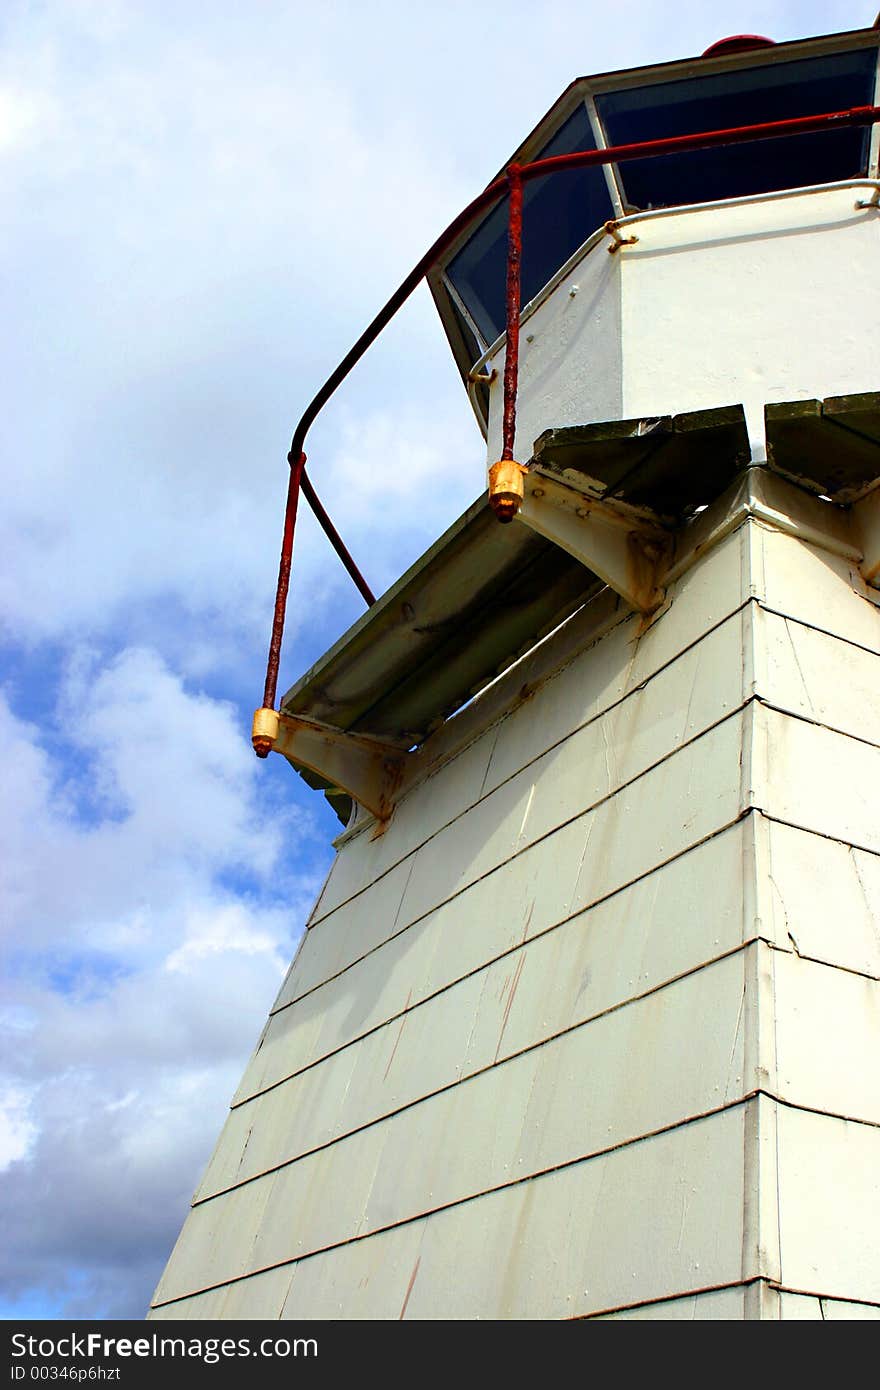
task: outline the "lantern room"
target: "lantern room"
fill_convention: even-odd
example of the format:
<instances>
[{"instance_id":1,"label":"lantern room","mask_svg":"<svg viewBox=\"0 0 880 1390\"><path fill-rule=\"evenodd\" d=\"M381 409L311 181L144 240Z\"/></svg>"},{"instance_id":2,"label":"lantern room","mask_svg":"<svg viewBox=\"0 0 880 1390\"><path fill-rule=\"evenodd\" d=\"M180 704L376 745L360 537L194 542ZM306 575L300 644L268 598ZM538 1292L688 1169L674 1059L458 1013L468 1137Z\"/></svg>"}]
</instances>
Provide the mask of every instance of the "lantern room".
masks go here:
<instances>
[{"instance_id":1,"label":"lantern room","mask_svg":"<svg viewBox=\"0 0 880 1390\"><path fill-rule=\"evenodd\" d=\"M724 144L555 172L528 183L523 190L521 305L517 457L526 463L535 440L547 427L707 408L728 400L744 402L753 444L761 457L763 406L768 402L874 389L880 280L877 253L877 125L865 124ZM751 35L720 41L699 58L575 80L511 158L520 164L586 150L601 150L868 107L877 102L880 31L876 28L781 44ZM429 276L432 292L492 459L498 458L504 353L508 199L504 198L461 234Z\"/></svg>"}]
</instances>

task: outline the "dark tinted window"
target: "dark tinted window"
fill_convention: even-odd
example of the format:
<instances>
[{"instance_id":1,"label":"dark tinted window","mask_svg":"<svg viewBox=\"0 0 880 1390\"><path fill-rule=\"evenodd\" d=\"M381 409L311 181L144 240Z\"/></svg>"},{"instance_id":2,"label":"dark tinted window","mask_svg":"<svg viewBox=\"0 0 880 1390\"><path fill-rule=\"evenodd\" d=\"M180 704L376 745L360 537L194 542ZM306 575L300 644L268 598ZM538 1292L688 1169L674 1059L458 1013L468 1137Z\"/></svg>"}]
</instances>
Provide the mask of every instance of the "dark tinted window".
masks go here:
<instances>
[{"instance_id":1,"label":"dark tinted window","mask_svg":"<svg viewBox=\"0 0 880 1390\"><path fill-rule=\"evenodd\" d=\"M521 296L523 305L535 296L591 233L614 214L601 167L551 174L524 186L523 247L521 270ZM489 214L447 268L447 273L487 343L491 343L504 331L507 239L507 199ZM539 154L541 158L596 147L585 110L580 106Z\"/></svg>"},{"instance_id":2,"label":"dark tinted window","mask_svg":"<svg viewBox=\"0 0 880 1390\"><path fill-rule=\"evenodd\" d=\"M675 135L841 110L872 103L877 50L872 48L687 80L597 95L596 101L610 144L615 145ZM866 173L870 127L777 139L622 163L617 167L628 205L638 208L659 207L745 195L845 179Z\"/></svg>"}]
</instances>

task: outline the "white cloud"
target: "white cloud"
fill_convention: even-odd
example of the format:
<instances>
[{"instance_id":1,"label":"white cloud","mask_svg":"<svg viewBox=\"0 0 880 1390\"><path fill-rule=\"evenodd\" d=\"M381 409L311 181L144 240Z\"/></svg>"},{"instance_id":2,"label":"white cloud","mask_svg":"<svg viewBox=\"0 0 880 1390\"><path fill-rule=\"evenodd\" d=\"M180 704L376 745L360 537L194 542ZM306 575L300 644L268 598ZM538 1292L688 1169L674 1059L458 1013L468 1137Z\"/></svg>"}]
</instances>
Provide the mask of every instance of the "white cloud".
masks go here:
<instances>
[{"instance_id":1,"label":"white cloud","mask_svg":"<svg viewBox=\"0 0 880 1390\"><path fill-rule=\"evenodd\" d=\"M10 1165L23 1159L28 1155L37 1132L37 1128L30 1113L34 1097L27 1089L18 1085L0 1083L0 1172L5 1171Z\"/></svg>"},{"instance_id":2,"label":"white cloud","mask_svg":"<svg viewBox=\"0 0 880 1390\"><path fill-rule=\"evenodd\" d=\"M0 1016L7 1076L0 1101L0 1163L8 1169L0 1204L5 1235L0 1268L0 1292L11 1296L28 1284L51 1290L58 1313L80 1308L66 1275L75 1267L104 1307L120 1315L141 1316L242 1068L283 974L317 882L315 868L296 869L298 856L316 852L307 813L294 836L287 818L271 818L256 800L257 764L229 706L188 690L153 651L125 650L109 663L81 651L70 664L56 716L40 728L22 722L0 700L0 759L14 774L0 828L6 877L1 914L11 925L5 944L10 969ZM50 756L53 748L77 754L78 762Z\"/></svg>"}]
</instances>

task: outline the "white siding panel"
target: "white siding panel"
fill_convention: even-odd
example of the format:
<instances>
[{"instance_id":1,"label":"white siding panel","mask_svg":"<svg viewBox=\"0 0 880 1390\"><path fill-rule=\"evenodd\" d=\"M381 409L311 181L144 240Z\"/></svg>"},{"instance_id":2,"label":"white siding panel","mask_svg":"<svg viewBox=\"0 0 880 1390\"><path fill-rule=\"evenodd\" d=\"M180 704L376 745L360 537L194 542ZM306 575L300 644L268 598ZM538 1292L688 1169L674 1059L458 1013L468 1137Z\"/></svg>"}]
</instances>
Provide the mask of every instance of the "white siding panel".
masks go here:
<instances>
[{"instance_id":1,"label":"white siding panel","mask_svg":"<svg viewBox=\"0 0 880 1390\"><path fill-rule=\"evenodd\" d=\"M282 1003L309 990L392 934L398 923L401 904L415 860L410 857L373 879L368 872L355 871L341 897L348 900L350 893L358 894L345 904L346 928L344 932L327 932L324 918L316 919L307 934L298 957L296 968L282 990L278 1002ZM337 857L336 865L349 865L355 850L359 848L363 835L347 844Z\"/></svg>"},{"instance_id":2,"label":"white siding panel","mask_svg":"<svg viewBox=\"0 0 880 1390\"><path fill-rule=\"evenodd\" d=\"M880 1125L880 982L780 953L775 953L775 1003L778 1082L781 1096L795 1104Z\"/></svg>"},{"instance_id":3,"label":"white siding panel","mask_svg":"<svg viewBox=\"0 0 880 1390\"><path fill-rule=\"evenodd\" d=\"M598 1315L597 1320L744 1320L746 1316L746 1290L741 1286L655 1303Z\"/></svg>"},{"instance_id":4,"label":"white siding panel","mask_svg":"<svg viewBox=\"0 0 880 1390\"><path fill-rule=\"evenodd\" d=\"M247 1151L250 1132L254 1126L260 1126L267 1114L266 1108L267 1098L262 1097L246 1106L230 1110L213 1152L195 1194L195 1200L231 1185L244 1174L242 1160Z\"/></svg>"},{"instance_id":5,"label":"white siding panel","mask_svg":"<svg viewBox=\"0 0 880 1390\"><path fill-rule=\"evenodd\" d=\"M588 722L602 716L610 707L639 694L645 682L694 681L693 668L702 662L703 672L718 660L719 668L699 693L715 707L718 697L714 682L729 674L729 688L721 693L731 701L730 708L739 703L742 684L741 651L737 651L733 668L730 663L730 644L736 641L731 629L740 625L740 615L735 611L742 600L738 586L730 585L731 616L725 615L722 629L708 625L693 638L703 655L682 649L679 643L682 634L671 625L671 611L663 614L642 633L642 621L635 615L612 630L588 653L550 679L526 699L500 724L486 782L487 792ZM692 732L712 721L694 710L687 726ZM675 746L681 736L677 726L673 730L666 750ZM676 677L674 668L686 667L687 675ZM686 587L690 573L679 582Z\"/></svg>"},{"instance_id":6,"label":"white siding panel","mask_svg":"<svg viewBox=\"0 0 880 1390\"><path fill-rule=\"evenodd\" d=\"M427 1223L422 1249L421 1278L415 1283L406 1316L416 1318L566 1318L642 1299L670 1295L707 1283L730 1282L739 1277L742 1234L742 1108L714 1117L437 1216Z\"/></svg>"},{"instance_id":7,"label":"white siding panel","mask_svg":"<svg viewBox=\"0 0 880 1390\"><path fill-rule=\"evenodd\" d=\"M880 656L796 622L758 609L755 642L759 693L776 706L844 733L880 745Z\"/></svg>"},{"instance_id":8,"label":"white siding panel","mask_svg":"<svg viewBox=\"0 0 880 1390\"><path fill-rule=\"evenodd\" d=\"M760 794L762 809L775 818L861 847L875 853L880 852L880 819L877 815L877 790L880 785L880 749L766 708L760 708L755 727L755 766L763 776L764 787Z\"/></svg>"},{"instance_id":9,"label":"white siding panel","mask_svg":"<svg viewBox=\"0 0 880 1390\"><path fill-rule=\"evenodd\" d=\"M740 952L643 999L514 1058L328 1148L193 1209L180 1242L192 1259L203 1246L202 1264L218 1280L285 1260L463 1199L517 1178L560 1165L710 1110L744 1093L741 1014L745 966ZM235 1247L215 1243L218 1226L237 1235ZM695 1030L705 1037L696 1064L692 1055ZM181 1256L174 1262L178 1277L189 1261ZM245 1267L235 1264L247 1252Z\"/></svg>"},{"instance_id":10,"label":"white siding panel","mask_svg":"<svg viewBox=\"0 0 880 1390\"><path fill-rule=\"evenodd\" d=\"M573 910L585 906L733 822L744 807L741 768L745 715L734 715L681 750L582 819L582 845L577 882L572 903ZM662 807L662 814L652 813Z\"/></svg>"},{"instance_id":11,"label":"white siding panel","mask_svg":"<svg viewBox=\"0 0 880 1390\"><path fill-rule=\"evenodd\" d=\"M677 651L682 651L700 639L702 635L731 614L756 590L752 578L750 526L747 522L730 534L671 586L667 596L666 607L656 615L642 640L642 645L649 650L656 643L658 650L657 665Z\"/></svg>"},{"instance_id":12,"label":"white siding panel","mask_svg":"<svg viewBox=\"0 0 880 1390\"><path fill-rule=\"evenodd\" d=\"M831 1297L880 1303L880 1128L831 1118L778 1106L780 1240L783 1284L796 1289L813 1289Z\"/></svg>"},{"instance_id":13,"label":"white siding panel","mask_svg":"<svg viewBox=\"0 0 880 1390\"><path fill-rule=\"evenodd\" d=\"M499 871L470 886L468 892L437 909L432 920L419 923L418 937L429 932L436 938L425 954L432 964L424 985L427 992L449 983L451 962L456 970L478 967L483 961L618 890L735 821L741 810L740 769L742 718L735 715L601 805L520 854ZM275 1015L237 1093L238 1100L290 1074L289 1057L314 1056L322 1030L316 1014L326 1006L324 990ZM367 1017L371 1000L380 998L384 968L383 950L356 967L366 972L362 979L340 977L332 987L340 990L342 1019ZM415 896L408 915L426 917L431 899L442 887L433 876L425 885L420 874L412 891ZM400 937L392 957L404 971L412 928ZM644 807L658 805L660 798L667 798L664 817L644 816ZM453 932L458 940L450 957L446 946ZM296 1013L306 1003L306 1019L301 1028ZM725 880L729 885L732 864L728 861ZM345 938L340 921L336 935ZM338 1038L333 1026L326 1036Z\"/></svg>"},{"instance_id":14,"label":"white siding panel","mask_svg":"<svg viewBox=\"0 0 880 1390\"><path fill-rule=\"evenodd\" d=\"M625 701L545 755L524 774L535 785L519 840L527 843L604 798L741 705L743 699L742 682L743 616L738 613L639 689L629 694Z\"/></svg>"},{"instance_id":15,"label":"white siding panel","mask_svg":"<svg viewBox=\"0 0 880 1390\"><path fill-rule=\"evenodd\" d=\"M737 825L646 879L462 981L319 1064L233 1111L199 1191L201 1197L260 1171L271 1162L291 1158L507 1056L589 1018L741 944L743 825ZM343 996L351 1006L360 996L356 966ZM277 1135L272 1111L285 1115L285 1134ZM342 992L344 981L335 981L326 991L333 999ZM463 918L461 936L476 937L472 923ZM297 1069L297 1056L289 1056L289 1071ZM354 1028L361 1021L352 1006Z\"/></svg>"},{"instance_id":16,"label":"white siding panel","mask_svg":"<svg viewBox=\"0 0 880 1390\"><path fill-rule=\"evenodd\" d=\"M379 1319L406 1317L418 1319L566 1318L649 1298L669 1296L707 1284L738 1280L741 1258L743 1106L618 1151L316 1256L300 1266L284 1311L285 1318L353 1317Z\"/></svg>"},{"instance_id":17,"label":"white siding panel","mask_svg":"<svg viewBox=\"0 0 880 1390\"><path fill-rule=\"evenodd\" d=\"M347 1320L400 1319L405 1315L411 1291L420 1273L420 1252L425 1223L420 1221L397 1228L387 1237L352 1242L341 1248L297 1264L282 1318L287 1320L339 1318ZM450 1278L458 1277L455 1271L450 1271Z\"/></svg>"},{"instance_id":18,"label":"white siding panel","mask_svg":"<svg viewBox=\"0 0 880 1390\"><path fill-rule=\"evenodd\" d=\"M343 846L313 915L314 923L399 861L415 844L441 827L448 816L457 814L480 794L487 759L495 742L496 732L494 725L474 744L437 775L445 779L440 798L434 776L404 799L384 834L373 840L369 826ZM627 667L638 654L642 681L738 608L743 599L743 571L746 528L741 528L674 586L669 609L659 615L626 659ZM556 688L546 696L551 705L563 698L563 687L567 685L575 710L581 703L575 691L596 664L605 642L617 645L631 629L615 629L573 663L552 683ZM549 716L546 731L537 738L535 757L560 735L557 721ZM533 719L529 703L521 709L519 725L530 724L539 729L543 721ZM619 698L612 677L606 700ZM598 714L604 706L602 699L588 706ZM547 661L554 649L550 639ZM559 646L564 649L565 641L560 633Z\"/></svg>"},{"instance_id":19,"label":"white siding panel","mask_svg":"<svg viewBox=\"0 0 880 1390\"><path fill-rule=\"evenodd\" d=\"M151 1308L147 1315L147 1320L157 1321L211 1320L221 1318L223 1303L229 1290L225 1285L217 1289L157 1308ZM158 1334L173 1338L187 1335L184 1330L169 1329L166 1333Z\"/></svg>"},{"instance_id":20,"label":"white siding panel","mask_svg":"<svg viewBox=\"0 0 880 1390\"><path fill-rule=\"evenodd\" d=\"M779 1296L780 1320L823 1320L822 1304L819 1297L781 1292Z\"/></svg>"},{"instance_id":21,"label":"white siding panel","mask_svg":"<svg viewBox=\"0 0 880 1390\"><path fill-rule=\"evenodd\" d=\"M293 1267L288 1266L258 1274L232 1284L226 1289L221 1312L215 1315L224 1319L243 1320L267 1320L280 1318L293 1276Z\"/></svg>"},{"instance_id":22,"label":"white siding panel","mask_svg":"<svg viewBox=\"0 0 880 1390\"><path fill-rule=\"evenodd\" d=\"M875 1320L880 1321L880 1305L876 1304L849 1302L842 1300L823 1298L821 1302L825 1320Z\"/></svg>"},{"instance_id":23,"label":"white siding panel","mask_svg":"<svg viewBox=\"0 0 880 1390\"><path fill-rule=\"evenodd\" d=\"M862 595L864 587L856 569L850 561L790 536L763 526L753 526L751 530L757 552L754 562L763 566L763 593L766 606L787 616L863 646L874 652L880 652L880 609Z\"/></svg>"},{"instance_id":24,"label":"white siding panel","mask_svg":"<svg viewBox=\"0 0 880 1390\"><path fill-rule=\"evenodd\" d=\"M269 1182L258 1182L234 1189L220 1200L195 1207L190 1211L154 1296L156 1303L198 1291L246 1273L253 1267L251 1252L253 1233L258 1230L269 1194Z\"/></svg>"},{"instance_id":25,"label":"white siding panel","mask_svg":"<svg viewBox=\"0 0 880 1390\"><path fill-rule=\"evenodd\" d=\"M880 978L880 856L851 848L844 844L761 818L758 861L759 911L768 935L784 949L796 948L802 955Z\"/></svg>"}]
</instances>

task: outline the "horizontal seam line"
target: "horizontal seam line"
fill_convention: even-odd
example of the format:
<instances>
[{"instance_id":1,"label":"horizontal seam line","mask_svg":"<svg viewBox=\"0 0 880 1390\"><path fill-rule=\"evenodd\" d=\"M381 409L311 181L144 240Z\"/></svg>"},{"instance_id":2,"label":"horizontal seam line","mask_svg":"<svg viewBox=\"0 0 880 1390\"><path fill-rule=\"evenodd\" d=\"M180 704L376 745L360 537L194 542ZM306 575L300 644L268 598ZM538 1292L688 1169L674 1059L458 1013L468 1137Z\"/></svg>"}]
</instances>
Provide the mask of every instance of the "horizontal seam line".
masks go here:
<instances>
[{"instance_id":1,"label":"horizontal seam line","mask_svg":"<svg viewBox=\"0 0 880 1390\"><path fill-rule=\"evenodd\" d=\"M807 724L816 727L840 737L848 738L863 745L880 750L880 745L874 741L837 726L828 724L823 721L800 712L788 709L778 705L766 697L758 694L755 698L765 708L781 715Z\"/></svg>"},{"instance_id":2,"label":"horizontal seam line","mask_svg":"<svg viewBox=\"0 0 880 1390\"><path fill-rule=\"evenodd\" d=\"M745 1288L757 1283L766 1283L775 1288L776 1282L763 1275L755 1275L748 1278L700 1286L674 1293L667 1293L650 1298L638 1300L634 1302L610 1305L594 1311L572 1317L569 1321L584 1321L606 1316L611 1314L675 1302L716 1292Z\"/></svg>"},{"instance_id":3,"label":"horizontal seam line","mask_svg":"<svg viewBox=\"0 0 880 1390\"><path fill-rule=\"evenodd\" d=\"M586 1155L581 1155L513 1179L476 1193L471 1193L366 1232L359 1233L315 1249L189 1292L151 1305L153 1307L162 1307L281 1268L375 1237L506 1190L531 1182L594 1160L742 1107L761 1093L760 1088L747 1093L733 1101L676 1121Z\"/></svg>"},{"instance_id":4,"label":"horizontal seam line","mask_svg":"<svg viewBox=\"0 0 880 1390\"><path fill-rule=\"evenodd\" d=\"M514 851L505 858L414 919L398 932L397 936L487 878L560 831L591 814L677 755L690 748L733 718L743 714L751 704L760 701L760 697L753 693L745 698L737 705L691 738L669 750L659 759L638 772L590 805L580 810ZM273 1010L272 1014L277 1013L308 996L340 976L395 937L387 937L338 971L281 1006ZM358 894L338 906L342 907L353 901ZM367 888L382 880L376 877Z\"/></svg>"},{"instance_id":5,"label":"horizontal seam line","mask_svg":"<svg viewBox=\"0 0 880 1390\"><path fill-rule=\"evenodd\" d=\"M756 597L756 602L761 610L769 615L775 616L786 622L794 624L807 630L812 631L854 648L880 660L880 651L829 629L783 611L769 604L762 599Z\"/></svg>"},{"instance_id":6,"label":"horizontal seam line","mask_svg":"<svg viewBox=\"0 0 880 1390\"><path fill-rule=\"evenodd\" d=\"M243 1282L250 1278L303 1262L345 1247L431 1218L453 1209L572 1168L736 1110L761 1097L790 1109L872 1128L880 1128L880 1124L858 1120L786 1101L762 1087L757 1087L729 1103L689 1116L586 1155L578 1156L480 1191L463 1196L380 1227L348 1237L300 1254L152 1304L154 1308L164 1307L219 1289Z\"/></svg>"},{"instance_id":7,"label":"horizontal seam line","mask_svg":"<svg viewBox=\"0 0 880 1390\"><path fill-rule=\"evenodd\" d=\"M326 1141L259 1172L192 1201L192 1209L284 1169L372 1128L452 1090L468 1083L612 1015L641 1002L746 950L761 939L754 936L728 950L664 980L639 993L610 1005L587 1018L571 1024L470 1072L406 1102Z\"/></svg>"},{"instance_id":8,"label":"horizontal seam line","mask_svg":"<svg viewBox=\"0 0 880 1390\"><path fill-rule=\"evenodd\" d=\"M768 937L759 935L757 939L762 941L773 950L790 957L818 965L823 968L837 970L855 977L876 983L880 982L880 976L872 974L866 970L861 970L857 968L812 955L799 949L791 950Z\"/></svg>"},{"instance_id":9,"label":"horizontal seam line","mask_svg":"<svg viewBox=\"0 0 880 1390\"><path fill-rule=\"evenodd\" d=\"M612 900L616 896L650 877L703 845L735 828L745 818L742 816L669 859L587 907L555 923L523 941L517 943L407 1007L389 1016L382 1021L294 1071L230 1105L230 1111L238 1110L332 1060L351 1047L355 1046L435 1000L476 975L489 970L500 962L526 949L534 942L541 940ZM779 953L876 983L880 981L880 977L866 970L810 954L804 950L788 948L762 932L757 932L725 952L707 958L688 970L666 978L642 993L629 996L570 1027L574 1028L602 1017L609 1012L646 997L651 992L686 977L698 970L712 965L750 944L761 942ZM764 814L756 808L749 807L745 814ZM463 1081L480 1072L471 1072L457 1080ZM548 1040L570 1030L561 1030L556 1034L548 1035ZM504 1056L495 1062L508 1060ZM303 1153L313 1152L318 1150L307 1150Z\"/></svg>"},{"instance_id":10,"label":"horizontal seam line","mask_svg":"<svg viewBox=\"0 0 880 1390\"><path fill-rule=\"evenodd\" d=\"M777 1287L779 1292L808 1297L814 1297L822 1301L835 1303L853 1303L863 1306L880 1309L880 1302L851 1295L823 1293L813 1290L780 1284Z\"/></svg>"},{"instance_id":11,"label":"horizontal seam line","mask_svg":"<svg viewBox=\"0 0 880 1390\"><path fill-rule=\"evenodd\" d=\"M571 738L602 719L644 688L722 627L745 611L750 604L757 602L756 596L750 595L729 613L658 667L630 690L571 730L525 763L463 810L439 827L386 869L369 884L344 899L321 917L309 923L308 930L313 930L343 907L355 899L416 853L511 781ZM616 631L621 624L617 624L609 631ZM486 734L494 725L490 724ZM478 737L469 746L478 741Z\"/></svg>"},{"instance_id":12,"label":"horizontal seam line","mask_svg":"<svg viewBox=\"0 0 880 1390\"><path fill-rule=\"evenodd\" d=\"M842 846L849 850L857 850L871 855L876 858L880 857L880 849L845 839L826 831L804 825L800 823L774 814L756 805L754 807L766 820L795 830L799 832L816 836Z\"/></svg>"},{"instance_id":13,"label":"horizontal seam line","mask_svg":"<svg viewBox=\"0 0 880 1390\"><path fill-rule=\"evenodd\" d=\"M301 1074L392 1023L491 966L602 906L706 844L731 830L756 808L749 807L746 811L662 861L530 936L513 944L495 956L489 958L405 1008L397 1011L367 1030L269 1085L232 1104L230 1108L234 1109ZM315 987L309 994L331 983L420 923L438 909L432 909L378 945L350 966ZM270 1014L270 1021L309 996L303 994ZM453 902L458 894L444 901Z\"/></svg>"}]
</instances>

